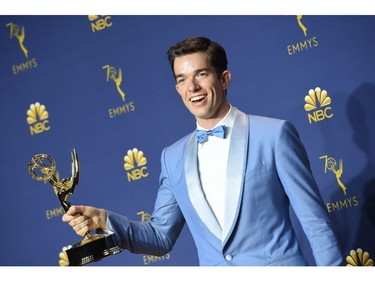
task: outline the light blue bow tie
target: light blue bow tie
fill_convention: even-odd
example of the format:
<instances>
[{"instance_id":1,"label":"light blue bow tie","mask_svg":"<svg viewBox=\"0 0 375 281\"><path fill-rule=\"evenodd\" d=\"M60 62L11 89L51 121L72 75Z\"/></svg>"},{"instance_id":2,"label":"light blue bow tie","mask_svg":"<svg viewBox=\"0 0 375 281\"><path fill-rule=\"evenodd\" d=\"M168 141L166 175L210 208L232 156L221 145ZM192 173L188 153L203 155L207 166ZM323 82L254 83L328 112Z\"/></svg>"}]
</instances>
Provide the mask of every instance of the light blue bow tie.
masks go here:
<instances>
[{"instance_id":1,"label":"light blue bow tie","mask_svg":"<svg viewBox=\"0 0 375 281\"><path fill-rule=\"evenodd\" d=\"M209 135L214 136L221 138L225 138L225 126L223 125L216 127L212 130L207 130L209 131L203 130L196 130L197 139L199 143L202 143L206 141Z\"/></svg>"}]
</instances>

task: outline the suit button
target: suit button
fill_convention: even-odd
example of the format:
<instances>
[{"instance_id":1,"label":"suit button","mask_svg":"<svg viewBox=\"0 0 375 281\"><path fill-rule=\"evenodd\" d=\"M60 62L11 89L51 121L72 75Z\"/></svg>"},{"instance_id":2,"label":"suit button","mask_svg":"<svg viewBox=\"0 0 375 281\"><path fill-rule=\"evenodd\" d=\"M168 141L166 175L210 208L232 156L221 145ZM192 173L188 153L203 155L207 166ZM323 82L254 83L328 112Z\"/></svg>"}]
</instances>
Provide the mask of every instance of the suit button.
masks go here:
<instances>
[{"instance_id":1,"label":"suit button","mask_svg":"<svg viewBox=\"0 0 375 281\"><path fill-rule=\"evenodd\" d=\"M228 261L232 261L233 257L231 254L227 254L225 257L226 260Z\"/></svg>"}]
</instances>

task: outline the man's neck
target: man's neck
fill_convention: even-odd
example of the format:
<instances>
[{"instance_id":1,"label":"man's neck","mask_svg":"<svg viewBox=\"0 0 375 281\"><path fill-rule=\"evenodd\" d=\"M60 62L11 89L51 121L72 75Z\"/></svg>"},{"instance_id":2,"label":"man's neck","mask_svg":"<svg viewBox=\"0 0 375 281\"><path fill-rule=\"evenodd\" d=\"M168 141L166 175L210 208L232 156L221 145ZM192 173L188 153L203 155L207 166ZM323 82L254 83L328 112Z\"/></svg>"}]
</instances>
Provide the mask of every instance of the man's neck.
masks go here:
<instances>
[{"instance_id":1,"label":"man's neck","mask_svg":"<svg viewBox=\"0 0 375 281\"><path fill-rule=\"evenodd\" d=\"M220 110L218 114L215 114L218 116L208 119L197 119L197 124L198 122L199 126L207 130L213 129L228 113L230 109L230 106L228 102L223 109Z\"/></svg>"}]
</instances>

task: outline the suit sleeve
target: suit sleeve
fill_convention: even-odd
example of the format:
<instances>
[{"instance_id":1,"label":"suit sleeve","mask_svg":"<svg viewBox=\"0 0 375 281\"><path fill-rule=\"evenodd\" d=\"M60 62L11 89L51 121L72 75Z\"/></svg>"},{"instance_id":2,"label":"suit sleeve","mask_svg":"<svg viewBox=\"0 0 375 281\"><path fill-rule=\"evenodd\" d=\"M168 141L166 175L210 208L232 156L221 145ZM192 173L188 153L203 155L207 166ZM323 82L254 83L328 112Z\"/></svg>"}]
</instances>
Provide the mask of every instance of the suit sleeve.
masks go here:
<instances>
[{"instance_id":1,"label":"suit sleeve","mask_svg":"<svg viewBox=\"0 0 375 281\"><path fill-rule=\"evenodd\" d=\"M275 148L276 160L276 164L279 176L292 207L299 221L310 244L317 265L338 265L342 264L342 258L336 238L333 229L318 188L310 168L308 157L304 147L295 128L291 123L284 121L278 131Z\"/></svg>"},{"instance_id":2,"label":"suit sleeve","mask_svg":"<svg viewBox=\"0 0 375 281\"><path fill-rule=\"evenodd\" d=\"M140 253L161 256L170 252L182 229L185 223L183 216L171 190L167 170L165 163L165 149L162 154L162 169L160 177L160 185L157 196L154 210L151 216L151 222L146 222L132 221L127 217L108 211L107 210L108 224L108 228L114 232L120 247L134 253Z\"/></svg>"}]
</instances>

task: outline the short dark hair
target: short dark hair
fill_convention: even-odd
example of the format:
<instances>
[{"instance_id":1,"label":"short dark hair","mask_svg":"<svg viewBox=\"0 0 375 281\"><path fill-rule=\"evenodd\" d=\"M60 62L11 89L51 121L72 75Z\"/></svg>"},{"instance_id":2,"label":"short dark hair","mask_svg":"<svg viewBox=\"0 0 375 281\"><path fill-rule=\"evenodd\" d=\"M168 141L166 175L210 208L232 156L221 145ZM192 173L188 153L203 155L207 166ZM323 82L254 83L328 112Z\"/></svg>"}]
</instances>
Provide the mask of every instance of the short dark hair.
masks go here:
<instances>
[{"instance_id":1,"label":"short dark hair","mask_svg":"<svg viewBox=\"0 0 375 281\"><path fill-rule=\"evenodd\" d=\"M209 39L205 37L190 37L180 42L175 45L170 47L167 53L169 62L171 66L173 75L174 73L174 64L175 58L181 56L195 53L199 52L203 52L207 54L211 65L215 70L218 76L219 77L227 68L227 58L226 53L224 49L221 45L216 42L214 42Z\"/></svg>"}]
</instances>

